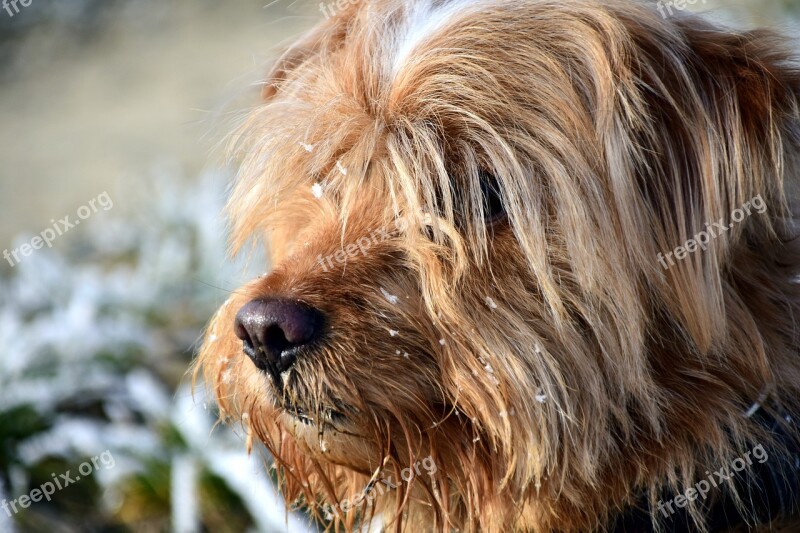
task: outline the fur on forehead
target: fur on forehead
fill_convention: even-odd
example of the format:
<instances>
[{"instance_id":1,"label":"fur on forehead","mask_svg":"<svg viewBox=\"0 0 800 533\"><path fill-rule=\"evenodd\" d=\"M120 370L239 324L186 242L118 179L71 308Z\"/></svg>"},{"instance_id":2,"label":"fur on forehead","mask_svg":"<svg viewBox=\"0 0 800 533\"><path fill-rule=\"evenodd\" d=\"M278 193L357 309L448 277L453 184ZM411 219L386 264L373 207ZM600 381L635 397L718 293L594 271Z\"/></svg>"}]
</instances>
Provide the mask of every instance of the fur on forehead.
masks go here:
<instances>
[{"instance_id":1,"label":"fur on forehead","mask_svg":"<svg viewBox=\"0 0 800 533\"><path fill-rule=\"evenodd\" d=\"M625 2L485 0L481 1L378 0L352 4L322 24L285 53L266 80L264 105L250 115L239 137L243 165L231 202L234 249L251 237L284 228L318 228L323 224L346 225L383 204L382 225L401 215L412 223L405 235L410 249L419 251L423 225L433 229L431 254L414 254L418 270L449 268L455 285L475 266L489 268L490 232L482 213L480 169L496 177L514 237L555 325L565 324L570 309L601 301L610 316L626 318L619 332L634 353L641 345L644 321L639 279L647 278L701 348L709 348L723 312L720 257L715 254L675 271L684 279L665 279L653 257L695 234L705 220L719 220L757 194L757 187L781 166L783 135L776 121L749 125L753 138L727 138L726 132L748 121L747 90L759 97L778 90L769 85L771 65L754 62L751 83L727 91L712 109L696 88L698 78L711 76L691 40L718 39L710 26L701 31L664 21L657 12ZM675 301L676 284L706 290L703 301ZM724 175L743 184L728 194L711 185ZM694 183L676 183L675 176L695 174L709 177ZM458 213L464 215L466 231L456 231ZM731 68L737 68L735 51L731 40ZM751 144L756 137L769 140L762 146ZM722 140L709 145L709 136Z\"/></svg>"},{"instance_id":2,"label":"fur on forehead","mask_svg":"<svg viewBox=\"0 0 800 533\"><path fill-rule=\"evenodd\" d=\"M598 256L597 227L613 228L618 225L605 207L610 199L596 175L603 170L603 138L622 123L634 120L639 102L633 96L621 105L615 103L633 87L630 73L617 71L631 44L621 23L583 3L566 8L562 3L505 1L393 2L379 0L351 8L328 21L287 52L268 79L267 101L249 119L241 136L244 164L231 205L235 211L233 234L236 248L255 232L279 225L300 228L318 218L319 211L335 214L344 226L366 196L374 194L387 206L386 219L403 215L422 227L428 219L435 227L435 242L446 247L458 272L487 256L489 229L483 221L479 173L482 169L496 176L512 229L546 298L558 316L563 311L548 250L553 238L566 245L566 259L573 263L598 264L581 259ZM452 230L458 209L468 214L464 241ZM539 36L536 40L509 39L514 33ZM591 283L598 273L584 271L581 282ZM607 264L609 271L626 271L626 264ZM320 185L324 197L313 198L312 186ZM483 11L481 17L467 16L476 9ZM585 203L578 213L576 198ZM606 81L620 78L619 87ZM252 227L255 220L265 227Z\"/></svg>"}]
</instances>

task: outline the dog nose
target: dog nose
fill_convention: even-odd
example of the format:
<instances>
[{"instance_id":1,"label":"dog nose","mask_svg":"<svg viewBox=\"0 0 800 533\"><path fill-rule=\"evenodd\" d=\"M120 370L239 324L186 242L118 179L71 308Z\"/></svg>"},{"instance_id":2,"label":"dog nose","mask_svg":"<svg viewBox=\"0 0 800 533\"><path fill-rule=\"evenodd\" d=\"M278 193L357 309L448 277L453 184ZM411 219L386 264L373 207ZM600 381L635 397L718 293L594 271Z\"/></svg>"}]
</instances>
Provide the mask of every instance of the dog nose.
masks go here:
<instances>
[{"instance_id":1,"label":"dog nose","mask_svg":"<svg viewBox=\"0 0 800 533\"><path fill-rule=\"evenodd\" d=\"M300 302L280 299L260 299L249 302L238 313L235 322L235 334L244 342L244 351L260 370L278 374L290 368L296 361L298 348L308 345L319 337L323 323L323 317L321 311Z\"/></svg>"}]
</instances>

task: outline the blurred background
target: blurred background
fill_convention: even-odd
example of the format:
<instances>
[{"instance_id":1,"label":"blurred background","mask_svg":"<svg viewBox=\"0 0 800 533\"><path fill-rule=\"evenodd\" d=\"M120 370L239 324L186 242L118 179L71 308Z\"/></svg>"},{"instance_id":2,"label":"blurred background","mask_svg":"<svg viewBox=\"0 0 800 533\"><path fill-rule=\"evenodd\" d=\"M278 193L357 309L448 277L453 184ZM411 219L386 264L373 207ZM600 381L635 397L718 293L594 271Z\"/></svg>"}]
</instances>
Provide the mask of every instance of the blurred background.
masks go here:
<instances>
[{"instance_id":1,"label":"blurred background","mask_svg":"<svg viewBox=\"0 0 800 533\"><path fill-rule=\"evenodd\" d=\"M245 455L243 437L226 427L214 427L215 412L200 386L193 397L187 372L204 325L231 290L268 267L257 258L248 265L225 259L225 224L220 214L232 170L220 148L233 124L257 99L257 84L271 59L286 43L323 18L318 2L178 0L27 0L7 1L0 11L0 252L7 251L0 263L0 532L317 531L320 527L285 509L273 486L265 454ZM720 2L697 0L690 6L736 26L770 25L798 37L800 0L760 0ZM81 479L45 498L35 492L68 472Z\"/></svg>"}]
</instances>

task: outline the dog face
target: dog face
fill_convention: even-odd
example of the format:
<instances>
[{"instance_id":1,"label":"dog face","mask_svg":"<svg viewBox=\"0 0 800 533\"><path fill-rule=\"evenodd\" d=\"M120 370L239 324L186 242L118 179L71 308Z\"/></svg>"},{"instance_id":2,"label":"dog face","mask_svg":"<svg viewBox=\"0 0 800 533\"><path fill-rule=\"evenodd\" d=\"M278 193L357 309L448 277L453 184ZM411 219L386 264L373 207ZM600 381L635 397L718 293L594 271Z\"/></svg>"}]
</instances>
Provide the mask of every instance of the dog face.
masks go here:
<instances>
[{"instance_id":1,"label":"dog face","mask_svg":"<svg viewBox=\"0 0 800 533\"><path fill-rule=\"evenodd\" d=\"M350 528L371 512L445 531L452 527L506 532L510 526L584 531L602 524L612 509L629 503L634 486L659 487L676 463L688 477L696 466L688 451L694 441L714 445L719 459L732 452L723 433L747 431L729 424L729 413L775 378L769 355L789 351L789 323L774 302L742 302L735 276L769 275L772 292L790 295L789 275L776 267L788 214L785 192L787 120L796 112L797 77L766 51L768 38L738 39L691 18L664 19L656 12L627 2L482 0L376 1L348 5L292 47L276 65L264 88L264 103L250 115L242 131L242 169L229 204L235 250L254 237L269 245L273 271L239 289L215 316L199 358L205 377L216 393L223 417L239 421L275 455L287 500L303 496L310 507L354 498L382 477L427 459L436 469L419 470L389 491L335 517ZM692 258L665 270L656 258L760 193L766 206ZM756 317L757 307L773 314L769 326ZM698 388L709 396L698 409Z\"/></svg>"}]
</instances>

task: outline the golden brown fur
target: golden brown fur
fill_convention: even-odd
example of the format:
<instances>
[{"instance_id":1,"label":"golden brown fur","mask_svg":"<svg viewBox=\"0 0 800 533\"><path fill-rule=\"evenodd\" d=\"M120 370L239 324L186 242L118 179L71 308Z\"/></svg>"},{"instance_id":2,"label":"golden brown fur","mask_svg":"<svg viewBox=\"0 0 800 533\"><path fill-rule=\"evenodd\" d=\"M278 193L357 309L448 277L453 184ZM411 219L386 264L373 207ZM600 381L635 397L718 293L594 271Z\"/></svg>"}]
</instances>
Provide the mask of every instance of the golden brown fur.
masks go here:
<instances>
[{"instance_id":1,"label":"golden brown fur","mask_svg":"<svg viewBox=\"0 0 800 533\"><path fill-rule=\"evenodd\" d=\"M654 9L618 0L466 0L398 61L411 13L423 0L372 0L350 5L294 45L276 65L264 88L264 103L250 115L236 145L243 165L229 204L234 252L254 237L268 244L274 270L238 290L215 317L198 361L206 382L217 395L223 420L238 421L273 453L287 501L301 498L315 510L361 492L381 466L396 472L430 455L439 467L434 478L423 475L343 517L331 527L348 529L374 514L397 531L601 531L641 493L682 492L709 469L726 464L769 437L742 413L766 390L772 405L797 413L800 384L798 254L792 210L800 199L800 73L782 40L767 32L733 33L692 17L662 18ZM283 398L244 354L232 326L237 311L251 299L275 295L298 299L323 311L330 321L324 342L287 372ZM664 269L656 259L760 194L768 206L671 268ZM480 169L497 176L507 217L490 225L482 214ZM391 236L325 271L317 261L387 227ZM302 405L316 423L306 427L281 410L282 405ZM347 412L347 422L323 423L330 408ZM691 508L698 529L704 528L704 501ZM321 199L311 193L315 182L323 185ZM800 522L788 517L789 531Z\"/></svg>"}]
</instances>

